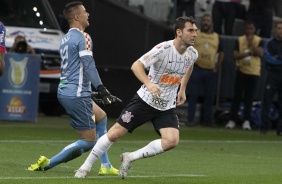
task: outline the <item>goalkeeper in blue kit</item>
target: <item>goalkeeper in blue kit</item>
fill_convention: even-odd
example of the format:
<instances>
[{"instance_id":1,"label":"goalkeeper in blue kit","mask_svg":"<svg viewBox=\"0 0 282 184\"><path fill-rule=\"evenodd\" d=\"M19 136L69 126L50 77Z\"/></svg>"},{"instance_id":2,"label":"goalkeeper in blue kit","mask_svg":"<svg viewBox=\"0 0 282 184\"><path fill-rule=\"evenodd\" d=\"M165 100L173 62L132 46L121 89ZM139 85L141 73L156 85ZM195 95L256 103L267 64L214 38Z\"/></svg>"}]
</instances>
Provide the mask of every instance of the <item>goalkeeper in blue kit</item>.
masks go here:
<instances>
[{"instance_id":1,"label":"goalkeeper in blue kit","mask_svg":"<svg viewBox=\"0 0 282 184\"><path fill-rule=\"evenodd\" d=\"M4 57L6 50L5 46L5 42L6 30L2 22L0 22L0 78L3 75L5 67Z\"/></svg>"},{"instance_id":2,"label":"goalkeeper in blue kit","mask_svg":"<svg viewBox=\"0 0 282 184\"><path fill-rule=\"evenodd\" d=\"M65 109L70 118L70 124L76 131L80 139L67 146L59 153L49 160L45 156L41 156L37 162L28 167L28 170L33 171L45 171L52 168L58 164L67 162L78 157L83 153L92 149L95 143L94 141L103 135L107 132L106 126L107 120L105 112L92 101L91 96L91 83L101 96L104 105L110 105L115 103L115 99L103 85L98 72L96 68L94 59L92 55L92 41L90 36L84 31L89 25L88 19L89 15L82 3L77 1L66 4L64 11L64 15L69 23L70 28L67 34L63 38L60 46L61 64L61 74L57 97L60 103ZM110 162L106 152L101 159L101 167L98 175L118 175L118 170L113 167ZM98 123L95 125L95 116Z\"/></svg>"}]
</instances>

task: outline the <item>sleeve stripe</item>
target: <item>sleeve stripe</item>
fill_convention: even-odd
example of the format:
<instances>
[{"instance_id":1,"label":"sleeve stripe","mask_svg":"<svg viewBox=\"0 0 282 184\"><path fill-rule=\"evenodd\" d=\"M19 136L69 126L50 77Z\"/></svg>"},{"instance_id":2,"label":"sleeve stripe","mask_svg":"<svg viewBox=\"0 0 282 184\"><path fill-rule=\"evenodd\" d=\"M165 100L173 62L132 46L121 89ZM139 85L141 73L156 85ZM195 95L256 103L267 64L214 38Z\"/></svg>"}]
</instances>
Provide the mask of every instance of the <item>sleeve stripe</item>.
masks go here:
<instances>
[{"instance_id":1,"label":"sleeve stripe","mask_svg":"<svg viewBox=\"0 0 282 184\"><path fill-rule=\"evenodd\" d=\"M80 51L79 54L80 57L84 56L88 56L88 55L92 56L92 51L86 50L82 50L84 51Z\"/></svg>"}]
</instances>

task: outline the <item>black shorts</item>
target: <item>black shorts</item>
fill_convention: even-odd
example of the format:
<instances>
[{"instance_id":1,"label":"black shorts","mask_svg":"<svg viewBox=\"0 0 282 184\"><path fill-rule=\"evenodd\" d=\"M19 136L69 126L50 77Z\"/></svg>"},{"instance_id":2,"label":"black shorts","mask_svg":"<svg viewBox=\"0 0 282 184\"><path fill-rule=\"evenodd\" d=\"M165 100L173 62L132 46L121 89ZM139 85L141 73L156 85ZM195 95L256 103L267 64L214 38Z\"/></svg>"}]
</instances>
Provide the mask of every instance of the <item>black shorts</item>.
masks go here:
<instances>
[{"instance_id":1,"label":"black shorts","mask_svg":"<svg viewBox=\"0 0 282 184\"><path fill-rule=\"evenodd\" d=\"M152 107L145 102L136 94L131 100L128 105L124 108L119 117L116 121L122 126L128 130L131 133L138 127L149 121L151 121L153 124L155 131L160 135L159 129L164 128L170 127L174 128L179 129L179 121L174 109L171 109L163 111L158 110Z\"/></svg>"}]
</instances>

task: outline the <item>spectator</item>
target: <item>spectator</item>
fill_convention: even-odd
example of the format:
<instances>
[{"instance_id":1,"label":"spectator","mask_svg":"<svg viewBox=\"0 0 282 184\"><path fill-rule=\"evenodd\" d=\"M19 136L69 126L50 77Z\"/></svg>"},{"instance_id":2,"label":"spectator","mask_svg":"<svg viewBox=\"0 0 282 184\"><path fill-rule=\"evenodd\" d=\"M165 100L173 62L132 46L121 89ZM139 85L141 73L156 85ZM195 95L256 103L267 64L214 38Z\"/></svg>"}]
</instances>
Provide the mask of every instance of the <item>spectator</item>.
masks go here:
<instances>
[{"instance_id":1,"label":"spectator","mask_svg":"<svg viewBox=\"0 0 282 184\"><path fill-rule=\"evenodd\" d=\"M275 94L278 94L278 106L279 110L278 111L279 115L277 125L277 135L282 136L282 49L281 51L282 45L282 22L277 22L274 27L274 37L267 41L264 47L264 58L265 56L267 75L265 85L263 98L262 103L262 112L261 116L262 120L261 131L262 133L266 133L270 129L272 124L268 117L269 110L272 104L272 101Z\"/></svg>"},{"instance_id":2,"label":"spectator","mask_svg":"<svg viewBox=\"0 0 282 184\"><path fill-rule=\"evenodd\" d=\"M185 13L185 16L190 16L195 17L195 4L196 0L177 0L176 13L176 17L180 17L184 15L182 14Z\"/></svg>"},{"instance_id":3,"label":"spectator","mask_svg":"<svg viewBox=\"0 0 282 184\"><path fill-rule=\"evenodd\" d=\"M221 35L221 34L228 35L233 35L233 26L235 19L237 15L238 5L241 1L242 0L215 0L212 10L213 22L214 27L213 27L215 32ZM222 25L224 25L224 33L222 30Z\"/></svg>"},{"instance_id":4,"label":"spectator","mask_svg":"<svg viewBox=\"0 0 282 184\"><path fill-rule=\"evenodd\" d=\"M259 37L267 38L271 37L272 32L273 20L274 7L273 6L273 0L250 0L249 8L248 8L246 17L247 21L252 21L255 23L257 30L257 35L261 36Z\"/></svg>"},{"instance_id":5,"label":"spectator","mask_svg":"<svg viewBox=\"0 0 282 184\"><path fill-rule=\"evenodd\" d=\"M24 36L20 35L16 36L13 44L10 50L8 51L11 52L22 53L35 54L35 50L28 44Z\"/></svg>"},{"instance_id":6,"label":"spectator","mask_svg":"<svg viewBox=\"0 0 282 184\"><path fill-rule=\"evenodd\" d=\"M231 129L235 128L238 118L238 114L240 107L241 102L244 101L244 106L243 121L242 128L246 130L251 130L251 125L250 123L252 106L254 95L256 91L259 80L261 68L261 58L263 55L263 43L261 37L255 35L256 29L254 22L245 22L245 35L240 36L237 41L235 47L234 53L234 57L237 61L237 67L235 83L234 90L234 96L232 101L231 110L231 115L230 119L226 125L226 127Z\"/></svg>"},{"instance_id":7,"label":"spectator","mask_svg":"<svg viewBox=\"0 0 282 184\"><path fill-rule=\"evenodd\" d=\"M219 71L224 55L222 48L222 42L217 33L213 32L212 26L212 18L210 14L206 14L202 17L201 26L201 30L198 31L195 46L199 53L199 57L194 65L194 69L190 79L189 86L187 89L187 93L189 97L188 114L188 119L187 126L193 126L199 122L195 122L195 115L198 98L201 94L203 90L204 99L202 108L203 110L201 116L201 124L204 126L208 126L212 125L212 112L215 92L217 81L217 72ZM219 53L218 57L215 56Z\"/></svg>"}]
</instances>

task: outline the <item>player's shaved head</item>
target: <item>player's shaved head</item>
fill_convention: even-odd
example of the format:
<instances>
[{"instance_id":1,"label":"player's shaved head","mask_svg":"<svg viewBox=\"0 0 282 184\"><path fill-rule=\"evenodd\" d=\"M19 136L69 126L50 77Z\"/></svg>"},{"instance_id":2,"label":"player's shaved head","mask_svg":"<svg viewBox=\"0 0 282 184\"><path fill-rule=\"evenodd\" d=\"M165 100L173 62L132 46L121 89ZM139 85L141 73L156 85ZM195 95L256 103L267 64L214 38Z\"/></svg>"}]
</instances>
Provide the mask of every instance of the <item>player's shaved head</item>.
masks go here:
<instances>
[{"instance_id":1,"label":"player's shaved head","mask_svg":"<svg viewBox=\"0 0 282 184\"><path fill-rule=\"evenodd\" d=\"M71 22L74 18L77 13L78 15L79 7L81 4L82 6L82 2L78 1L75 1L71 2L67 4L66 5L63 11L64 16L68 22Z\"/></svg>"}]
</instances>

